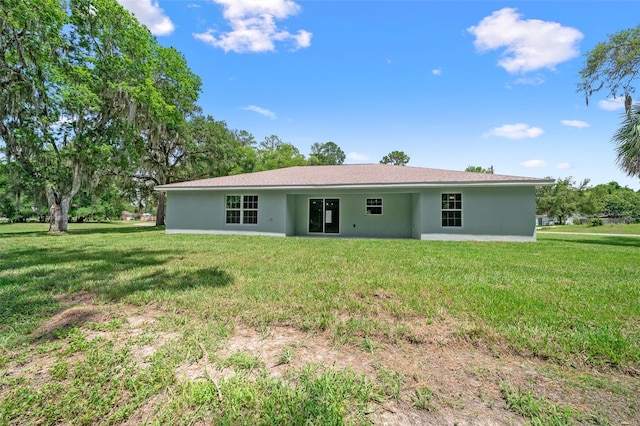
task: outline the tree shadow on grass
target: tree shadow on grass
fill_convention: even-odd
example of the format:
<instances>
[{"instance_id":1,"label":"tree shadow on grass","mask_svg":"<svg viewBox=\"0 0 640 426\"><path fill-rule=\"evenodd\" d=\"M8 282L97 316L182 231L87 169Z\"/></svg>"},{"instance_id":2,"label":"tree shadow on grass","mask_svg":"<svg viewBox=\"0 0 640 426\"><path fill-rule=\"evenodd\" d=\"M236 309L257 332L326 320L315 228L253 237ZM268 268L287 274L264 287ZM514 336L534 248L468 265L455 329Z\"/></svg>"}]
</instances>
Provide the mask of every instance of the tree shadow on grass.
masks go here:
<instances>
[{"instance_id":1,"label":"tree shadow on grass","mask_svg":"<svg viewBox=\"0 0 640 426\"><path fill-rule=\"evenodd\" d=\"M164 226L136 225L131 226L114 225L102 227L71 228L68 233L74 235L108 234L125 234L140 233L162 231L166 230Z\"/></svg>"},{"instance_id":2,"label":"tree shadow on grass","mask_svg":"<svg viewBox=\"0 0 640 426\"><path fill-rule=\"evenodd\" d=\"M102 250L60 249L30 248L5 252L0 259L0 336L8 330L24 336L32 331L37 324L55 315L65 308L58 300L60 295L88 292L107 300L118 301L138 293L156 291L178 293L199 287L220 288L233 284L233 275L214 265L201 268L181 264L182 255L171 250L135 249L106 249Z\"/></svg>"},{"instance_id":3,"label":"tree shadow on grass","mask_svg":"<svg viewBox=\"0 0 640 426\"><path fill-rule=\"evenodd\" d=\"M569 243L580 244L613 246L628 247L640 247L640 237L605 236L595 236L579 237L575 236L569 237L553 236L552 241L560 241Z\"/></svg>"},{"instance_id":4,"label":"tree shadow on grass","mask_svg":"<svg viewBox=\"0 0 640 426\"><path fill-rule=\"evenodd\" d=\"M160 231L164 231L165 226L144 226L113 224L106 223L102 224L88 223L90 224L71 224L67 234L72 235L112 234L124 234L143 233ZM0 239L6 238L25 237L64 237L65 233L59 234L52 234L48 232L48 225L44 228L40 230L26 229L28 230L16 230L10 228L11 225L0 226Z\"/></svg>"}]
</instances>

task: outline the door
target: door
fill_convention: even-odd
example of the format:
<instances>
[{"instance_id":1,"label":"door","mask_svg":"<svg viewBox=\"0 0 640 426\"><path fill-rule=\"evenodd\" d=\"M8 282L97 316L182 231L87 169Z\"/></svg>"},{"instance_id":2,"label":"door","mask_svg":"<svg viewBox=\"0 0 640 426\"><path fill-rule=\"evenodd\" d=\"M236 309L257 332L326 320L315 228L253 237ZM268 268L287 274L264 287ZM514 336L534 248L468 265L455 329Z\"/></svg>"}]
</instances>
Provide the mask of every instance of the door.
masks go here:
<instances>
[{"instance_id":1,"label":"door","mask_svg":"<svg viewBox=\"0 0 640 426\"><path fill-rule=\"evenodd\" d=\"M339 233L339 199L309 199L309 233Z\"/></svg>"}]
</instances>

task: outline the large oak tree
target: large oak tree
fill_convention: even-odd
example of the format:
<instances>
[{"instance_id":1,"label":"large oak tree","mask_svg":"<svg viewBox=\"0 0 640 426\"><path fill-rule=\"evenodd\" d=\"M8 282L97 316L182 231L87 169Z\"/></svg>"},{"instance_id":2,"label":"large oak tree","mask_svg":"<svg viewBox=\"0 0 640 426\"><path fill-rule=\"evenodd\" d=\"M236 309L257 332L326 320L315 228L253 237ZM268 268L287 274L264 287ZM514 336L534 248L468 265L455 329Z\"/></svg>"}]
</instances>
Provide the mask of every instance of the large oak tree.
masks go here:
<instances>
[{"instance_id":1,"label":"large oak tree","mask_svg":"<svg viewBox=\"0 0 640 426\"><path fill-rule=\"evenodd\" d=\"M106 166L128 167L139 162L146 153L140 150L141 140L162 143L174 137L181 122L180 114L184 112L183 103L189 108L199 89L199 81L190 74L180 56L170 49L161 48L148 30L114 0L4 0L0 5L0 138L5 147L7 160L18 164L29 179L40 182L45 188L51 214L50 231L66 231L70 203L83 184L90 184L100 177ZM188 80L195 83L185 88L179 85Z\"/></svg>"}]
</instances>

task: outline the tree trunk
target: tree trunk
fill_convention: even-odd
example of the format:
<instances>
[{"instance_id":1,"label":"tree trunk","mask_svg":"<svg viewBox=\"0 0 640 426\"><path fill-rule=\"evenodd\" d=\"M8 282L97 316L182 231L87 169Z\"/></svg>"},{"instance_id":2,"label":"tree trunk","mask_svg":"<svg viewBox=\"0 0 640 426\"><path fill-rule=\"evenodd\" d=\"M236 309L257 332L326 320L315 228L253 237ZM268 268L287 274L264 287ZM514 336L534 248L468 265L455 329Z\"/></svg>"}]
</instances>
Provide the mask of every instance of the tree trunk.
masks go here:
<instances>
[{"instance_id":1,"label":"tree trunk","mask_svg":"<svg viewBox=\"0 0 640 426\"><path fill-rule=\"evenodd\" d=\"M46 194L50 209L51 212L49 233L63 232L67 232L68 224L68 219L69 209L71 201L80 188L81 180L81 168L79 163L75 163L73 171L73 179L71 188L66 195L62 195L60 191L50 187L46 188Z\"/></svg>"},{"instance_id":2,"label":"tree trunk","mask_svg":"<svg viewBox=\"0 0 640 426\"><path fill-rule=\"evenodd\" d=\"M68 224L68 216L69 208L71 197L62 197L60 201L54 194L53 201L50 200L50 211L51 215L50 220L50 225L49 232L53 233L58 232L67 232Z\"/></svg>"},{"instance_id":3,"label":"tree trunk","mask_svg":"<svg viewBox=\"0 0 640 426\"><path fill-rule=\"evenodd\" d=\"M166 204L165 199L165 195L166 193L162 191L159 191L158 196L158 204L156 216L156 226L161 226L165 225L165 206Z\"/></svg>"}]
</instances>

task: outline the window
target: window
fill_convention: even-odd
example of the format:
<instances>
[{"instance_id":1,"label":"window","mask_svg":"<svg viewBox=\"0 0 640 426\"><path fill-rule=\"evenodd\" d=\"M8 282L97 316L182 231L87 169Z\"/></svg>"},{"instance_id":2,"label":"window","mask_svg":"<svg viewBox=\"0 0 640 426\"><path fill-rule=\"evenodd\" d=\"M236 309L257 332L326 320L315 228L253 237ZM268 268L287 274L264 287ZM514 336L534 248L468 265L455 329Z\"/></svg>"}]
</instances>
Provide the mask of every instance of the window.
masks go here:
<instances>
[{"instance_id":1,"label":"window","mask_svg":"<svg viewBox=\"0 0 640 426\"><path fill-rule=\"evenodd\" d=\"M366 214L369 215L382 215L382 198L367 198L366 201Z\"/></svg>"},{"instance_id":2,"label":"window","mask_svg":"<svg viewBox=\"0 0 640 426\"><path fill-rule=\"evenodd\" d=\"M462 227L462 193L447 193L441 195L442 205L442 227Z\"/></svg>"},{"instance_id":3,"label":"window","mask_svg":"<svg viewBox=\"0 0 640 426\"><path fill-rule=\"evenodd\" d=\"M226 224L258 224L258 195L246 195L242 196L238 195L226 195Z\"/></svg>"}]
</instances>

